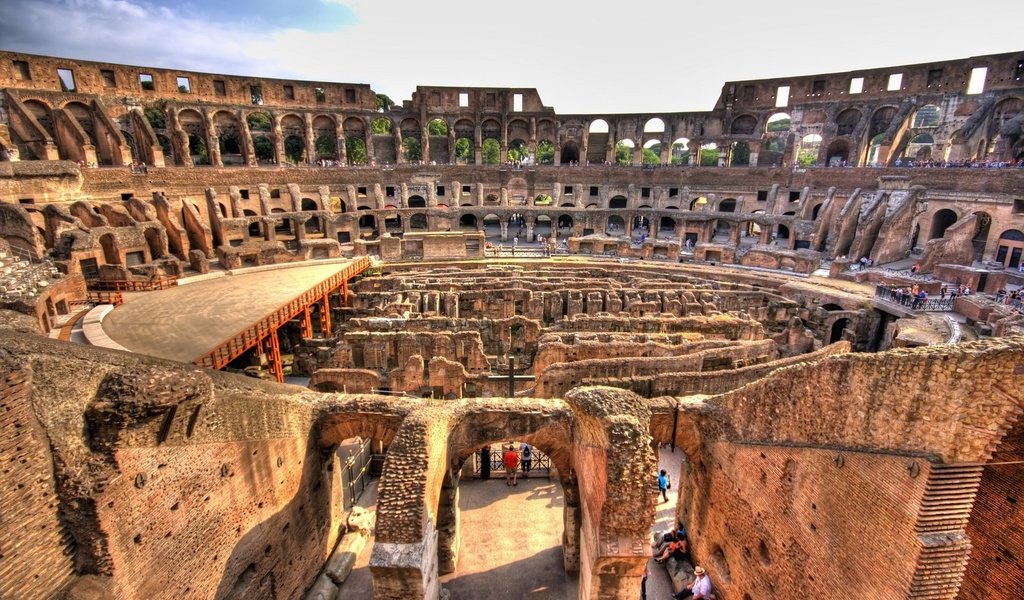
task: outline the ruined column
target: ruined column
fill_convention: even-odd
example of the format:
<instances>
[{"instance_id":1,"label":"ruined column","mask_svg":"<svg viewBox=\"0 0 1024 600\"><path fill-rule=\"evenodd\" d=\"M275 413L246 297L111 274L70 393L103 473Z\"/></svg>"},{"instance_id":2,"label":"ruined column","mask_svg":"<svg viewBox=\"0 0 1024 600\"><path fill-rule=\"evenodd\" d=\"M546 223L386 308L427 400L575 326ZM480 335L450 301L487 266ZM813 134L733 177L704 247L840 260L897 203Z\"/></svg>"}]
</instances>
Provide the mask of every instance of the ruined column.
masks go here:
<instances>
[{"instance_id":1,"label":"ruined column","mask_svg":"<svg viewBox=\"0 0 1024 600\"><path fill-rule=\"evenodd\" d=\"M564 397L579 421L573 438L572 463L578 476L580 508L583 515L580 531L580 598L596 600L606 598L635 598L639 596L642 575L651 554L648 533L655 514L655 498L650 489L650 475L656 472L657 462L651 447L650 411L643 399L629 391L610 388L587 387L573 389Z\"/></svg>"},{"instance_id":2,"label":"ruined column","mask_svg":"<svg viewBox=\"0 0 1024 600\"><path fill-rule=\"evenodd\" d=\"M257 160L252 135L247 118L243 110L237 113L239 119L242 139L242 143L245 161L248 166L253 167L257 166Z\"/></svg>"},{"instance_id":3,"label":"ruined column","mask_svg":"<svg viewBox=\"0 0 1024 600\"><path fill-rule=\"evenodd\" d=\"M441 505L442 489L449 465L447 440L450 412L438 407L429 407L416 410L406 418L402 428L390 446L379 485L377 535L370 559L370 567L373 578L373 599L380 600L437 599L440 594L438 553L439 534L432 516L434 507Z\"/></svg>"},{"instance_id":4,"label":"ruined column","mask_svg":"<svg viewBox=\"0 0 1024 600\"><path fill-rule=\"evenodd\" d=\"M403 138L400 127L397 124L393 126L394 128L392 134L393 135L396 153L396 164L404 164L407 162L403 151Z\"/></svg>"},{"instance_id":5,"label":"ruined column","mask_svg":"<svg viewBox=\"0 0 1024 600\"><path fill-rule=\"evenodd\" d=\"M428 126L427 124L423 124L421 128L421 160L423 164L430 164L430 138Z\"/></svg>"},{"instance_id":6,"label":"ruined column","mask_svg":"<svg viewBox=\"0 0 1024 600\"><path fill-rule=\"evenodd\" d=\"M335 122L335 133L337 148L337 157L340 163L347 164L347 153L346 140L343 127L343 115L337 115Z\"/></svg>"},{"instance_id":7,"label":"ruined column","mask_svg":"<svg viewBox=\"0 0 1024 600\"><path fill-rule=\"evenodd\" d=\"M304 128L304 133L306 149L306 165L315 165L318 158L315 143L314 133L312 127L312 116L308 113L303 114Z\"/></svg>"},{"instance_id":8,"label":"ruined column","mask_svg":"<svg viewBox=\"0 0 1024 600\"><path fill-rule=\"evenodd\" d=\"M274 163L277 165L281 165L285 157L284 144L284 138L281 127L280 116L276 113L272 115L273 122L274 154Z\"/></svg>"},{"instance_id":9,"label":"ruined column","mask_svg":"<svg viewBox=\"0 0 1024 600\"><path fill-rule=\"evenodd\" d=\"M219 141L219 134L209 114L209 110L203 110L202 114L204 121L204 127L208 143L207 150L211 166L223 167Z\"/></svg>"}]
</instances>

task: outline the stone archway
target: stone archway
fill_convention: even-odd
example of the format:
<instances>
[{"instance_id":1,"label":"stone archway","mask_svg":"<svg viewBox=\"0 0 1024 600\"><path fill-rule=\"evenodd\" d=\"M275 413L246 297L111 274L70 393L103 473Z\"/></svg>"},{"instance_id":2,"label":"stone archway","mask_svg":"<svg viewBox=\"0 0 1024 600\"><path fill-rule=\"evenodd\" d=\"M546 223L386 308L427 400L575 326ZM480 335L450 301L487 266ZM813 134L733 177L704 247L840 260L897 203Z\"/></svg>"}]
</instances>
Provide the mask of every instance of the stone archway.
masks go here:
<instances>
[{"instance_id":1,"label":"stone archway","mask_svg":"<svg viewBox=\"0 0 1024 600\"><path fill-rule=\"evenodd\" d=\"M391 445L379 487L377 537L370 564L374 580L374 597L378 600L438 597L438 549L459 534L439 531L441 500L451 504L443 486L456 482L453 473L475 449L491 440L523 439L547 451L571 487L578 480L580 513L571 515L573 523L579 523L580 573L579 597L633 598L639 595L641 577L650 553L646 538L654 516L654 498L649 492L649 478L655 467L650 434L650 413L645 400L628 391L611 388L577 388L566 394L564 401L518 399L514 406L500 400L461 401L457 409L425 406L409 414ZM573 568L571 552L566 554L566 564Z\"/></svg>"}]
</instances>

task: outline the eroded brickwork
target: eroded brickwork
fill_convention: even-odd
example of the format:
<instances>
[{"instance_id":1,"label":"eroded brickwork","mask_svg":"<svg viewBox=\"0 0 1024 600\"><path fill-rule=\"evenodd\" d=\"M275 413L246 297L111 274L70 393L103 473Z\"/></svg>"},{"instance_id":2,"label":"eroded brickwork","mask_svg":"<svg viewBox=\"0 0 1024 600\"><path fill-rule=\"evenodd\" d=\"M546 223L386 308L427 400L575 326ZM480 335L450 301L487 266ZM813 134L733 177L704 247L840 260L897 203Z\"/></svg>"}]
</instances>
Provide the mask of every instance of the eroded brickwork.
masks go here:
<instances>
[{"instance_id":1,"label":"eroded brickwork","mask_svg":"<svg viewBox=\"0 0 1024 600\"><path fill-rule=\"evenodd\" d=\"M1019 462L1024 451L1024 427L1019 420L1016 425L1001 442L991 459L992 463L984 468L980 488L967 529L972 545L970 557L958 598L965 600L979 600L983 598L1011 598L1024 597L1024 538L1021 534L1024 523L1024 510L1020 507L1024 488L1024 473Z\"/></svg>"},{"instance_id":2,"label":"eroded brickwork","mask_svg":"<svg viewBox=\"0 0 1024 600\"><path fill-rule=\"evenodd\" d=\"M74 544L58 514L60 499L55 491L52 457L46 433L33 413L31 403L32 371L24 365L19 365L8 353L0 352L0 463L2 467L0 502L3 507L0 523L0 597L8 598L41 599L54 596L73 580L74 572Z\"/></svg>"}]
</instances>

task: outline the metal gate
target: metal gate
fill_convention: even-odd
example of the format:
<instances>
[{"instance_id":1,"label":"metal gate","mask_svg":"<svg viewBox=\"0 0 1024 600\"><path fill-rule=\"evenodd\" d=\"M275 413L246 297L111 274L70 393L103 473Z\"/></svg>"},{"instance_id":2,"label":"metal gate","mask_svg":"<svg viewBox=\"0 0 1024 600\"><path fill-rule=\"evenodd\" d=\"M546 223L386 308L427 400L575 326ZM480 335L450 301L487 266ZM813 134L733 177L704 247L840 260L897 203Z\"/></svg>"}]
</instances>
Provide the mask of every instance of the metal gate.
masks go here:
<instances>
[{"instance_id":1,"label":"metal gate","mask_svg":"<svg viewBox=\"0 0 1024 600\"><path fill-rule=\"evenodd\" d=\"M370 483L371 475L372 455L370 451L371 440L364 440L355 448L346 448L347 457L342 455L339 448L339 458L341 462L341 472L340 476L344 500L347 509L353 507L361 494Z\"/></svg>"}]
</instances>

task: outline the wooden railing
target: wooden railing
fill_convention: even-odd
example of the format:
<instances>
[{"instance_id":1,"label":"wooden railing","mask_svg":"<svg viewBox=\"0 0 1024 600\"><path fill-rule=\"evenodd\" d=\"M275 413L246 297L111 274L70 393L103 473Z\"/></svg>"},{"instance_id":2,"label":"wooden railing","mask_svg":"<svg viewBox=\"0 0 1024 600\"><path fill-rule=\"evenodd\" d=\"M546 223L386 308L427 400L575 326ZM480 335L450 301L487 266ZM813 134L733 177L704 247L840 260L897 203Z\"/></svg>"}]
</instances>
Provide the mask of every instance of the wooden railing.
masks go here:
<instances>
[{"instance_id":1,"label":"wooden railing","mask_svg":"<svg viewBox=\"0 0 1024 600\"><path fill-rule=\"evenodd\" d=\"M123 297L120 292L106 291L87 291L87 301L94 304L109 304L115 306L120 306L123 302Z\"/></svg>"},{"instance_id":2,"label":"wooden railing","mask_svg":"<svg viewBox=\"0 0 1024 600\"><path fill-rule=\"evenodd\" d=\"M132 292L162 290L177 286L178 282L177 277L169 276L146 280L95 280L88 283L89 290L102 291Z\"/></svg>"},{"instance_id":3,"label":"wooden railing","mask_svg":"<svg viewBox=\"0 0 1024 600\"><path fill-rule=\"evenodd\" d=\"M354 260L329 278L322 281L256 322L246 327L192 362L194 364L217 370L227 366L230 362L255 345L262 339L274 333L277 329L302 312L308 306L327 295L348 280L369 268L371 264L370 258L364 256Z\"/></svg>"}]
</instances>

